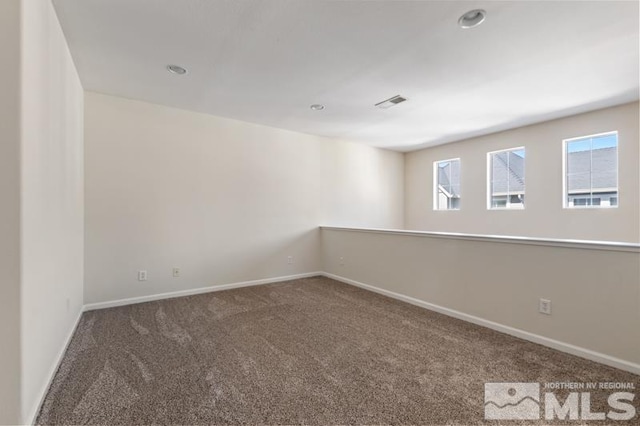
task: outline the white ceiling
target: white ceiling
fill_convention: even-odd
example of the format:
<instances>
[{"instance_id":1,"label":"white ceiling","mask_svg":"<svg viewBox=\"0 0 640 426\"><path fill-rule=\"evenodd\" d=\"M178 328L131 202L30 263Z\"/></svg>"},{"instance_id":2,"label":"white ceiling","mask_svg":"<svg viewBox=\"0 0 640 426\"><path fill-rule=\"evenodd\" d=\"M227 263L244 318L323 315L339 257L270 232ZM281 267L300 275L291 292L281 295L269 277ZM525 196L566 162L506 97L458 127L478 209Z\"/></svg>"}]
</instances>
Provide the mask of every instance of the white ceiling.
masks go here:
<instances>
[{"instance_id":1,"label":"white ceiling","mask_svg":"<svg viewBox=\"0 0 640 426\"><path fill-rule=\"evenodd\" d=\"M639 2L589 1L547 2L443 1L210 0L53 0L85 89L312 134L351 139L386 148L407 151L632 101L639 98ZM463 31L457 24L458 16L474 8L484 8L489 15L481 26ZM376 109L373 104L399 94L410 100L387 110ZM167 73L166 64L178 64L190 70L186 77ZM326 104L325 111L310 111L310 104Z\"/></svg>"}]
</instances>

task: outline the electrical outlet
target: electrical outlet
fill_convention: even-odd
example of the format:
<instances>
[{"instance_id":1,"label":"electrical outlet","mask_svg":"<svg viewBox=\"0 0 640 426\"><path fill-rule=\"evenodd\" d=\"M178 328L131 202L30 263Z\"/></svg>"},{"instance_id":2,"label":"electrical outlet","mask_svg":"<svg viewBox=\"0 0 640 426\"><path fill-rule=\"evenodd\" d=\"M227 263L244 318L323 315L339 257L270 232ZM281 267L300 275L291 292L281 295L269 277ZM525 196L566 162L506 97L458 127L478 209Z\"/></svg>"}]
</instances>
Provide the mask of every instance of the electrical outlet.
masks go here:
<instances>
[{"instance_id":1,"label":"electrical outlet","mask_svg":"<svg viewBox=\"0 0 640 426\"><path fill-rule=\"evenodd\" d=\"M139 270L138 273L138 281L147 281L147 271L145 270Z\"/></svg>"},{"instance_id":2,"label":"electrical outlet","mask_svg":"<svg viewBox=\"0 0 640 426\"><path fill-rule=\"evenodd\" d=\"M345 262L344 257L340 257L339 262L340 265L343 266L344 266Z\"/></svg>"},{"instance_id":3,"label":"electrical outlet","mask_svg":"<svg viewBox=\"0 0 640 426\"><path fill-rule=\"evenodd\" d=\"M539 301L539 312L543 314L550 315L551 315L551 302L550 300L541 298Z\"/></svg>"},{"instance_id":4,"label":"electrical outlet","mask_svg":"<svg viewBox=\"0 0 640 426\"><path fill-rule=\"evenodd\" d=\"M292 256L287 256L287 264L293 264L294 262L294 257Z\"/></svg>"},{"instance_id":5,"label":"electrical outlet","mask_svg":"<svg viewBox=\"0 0 640 426\"><path fill-rule=\"evenodd\" d=\"M172 272L172 276L175 277L180 277L180 268L173 268Z\"/></svg>"}]
</instances>

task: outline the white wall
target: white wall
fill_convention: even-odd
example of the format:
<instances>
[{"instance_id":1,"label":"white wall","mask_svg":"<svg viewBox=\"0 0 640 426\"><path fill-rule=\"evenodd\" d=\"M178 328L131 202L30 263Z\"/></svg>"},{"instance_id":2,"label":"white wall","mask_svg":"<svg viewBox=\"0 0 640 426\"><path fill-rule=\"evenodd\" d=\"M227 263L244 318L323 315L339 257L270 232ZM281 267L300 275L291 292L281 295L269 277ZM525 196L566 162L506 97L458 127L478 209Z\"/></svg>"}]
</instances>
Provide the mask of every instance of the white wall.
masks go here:
<instances>
[{"instance_id":1,"label":"white wall","mask_svg":"<svg viewBox=\"0 0 640 426\"><path fill-rule=\"evenodd\" d=\"M624 105L476 138L426 149L406 154L405 176L405 229L497 235L514 235L535 237L640 242L639 145L638 102ZM619 207L612 209L562 209L562 139L612 131L619 131ZM521 146L526 146L526 210L487 210L486 159L487 152ZM451 158L461 158L461 211L433 211L433 162Z\"/></svg>"},{"instance_id":2,"label":"white wall","mask_svg":"<svg viewBox=\"0 0 640 426\"><path fill-rule=\"evenodd\" d=\"M83 297L83 91L60 26L50 1L34 0L22 0L22 156L21 160L22 198L22 295L21 299L22 351L21 379L22 397L22 422L31 421L59 356L81 310Z\"/></svg>"},{"instance_id":3,"label":"white wall","mask_svg":"<svg viewBox=\"0 0 640 426\"><path fill-rule=\"evenodd\" d=\"M640 253L627 252L508 243L356 231L322 230L323 267L326 272L483 319L626 361L625 368L640 373ZM549 316L538 313L539 298L551 299L553 315ZM344 266L339 260L344 256Z\"/></svg>"},{"instance_id":4,"label":"white wall","mask_svg":"<svg viewBox=\"0 0 640 426\"><path fill-rule=\"evenodd\" d=\"M0 268L2 275L0 282L0 356L0 424L15 424L20 422L20 388L19 384L20 364L20 327L19 323L20 307L20 136L20 8L20 0L1 0L0 5L0 52L3 58L0 70L0 232Z\"/></svg>"},{"instance_id":5,"label":"white wall","mask_svg":"<svg viewBox=\"0 0 640 426\"><path fill-rule=\"evenodd\" d=\"M397 228L403 226L403 154L176 109L87 92L85 113L86 121L86 224L85 303L92 303L216 285L318 271L321 267L318 224L329 223ZM137 270L148 270L148 282L137 282ZM181 267L181 278L172 278L172 267ZM295 256L294 264L286 264L288 255Z\"/></svg>"}]
</instances>

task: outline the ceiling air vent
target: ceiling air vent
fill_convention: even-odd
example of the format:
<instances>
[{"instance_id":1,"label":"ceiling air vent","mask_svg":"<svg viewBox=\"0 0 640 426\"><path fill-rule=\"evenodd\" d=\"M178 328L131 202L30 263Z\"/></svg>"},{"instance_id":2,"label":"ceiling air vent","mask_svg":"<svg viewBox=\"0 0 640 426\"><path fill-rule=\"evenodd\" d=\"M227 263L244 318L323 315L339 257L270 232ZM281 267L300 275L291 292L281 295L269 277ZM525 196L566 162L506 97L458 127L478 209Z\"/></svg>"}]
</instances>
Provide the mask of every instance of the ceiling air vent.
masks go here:
<instances>
[{"instance_id":1,"label":"ceiling air vent","mask_svg":"<svg viewBox=\"0 0 640 426\"><path fill-rule=\"evenodd\" d=\"M392 107L407 100L407 99L399 95L395 96L374 105L377 107L383 109L387 109Z\"/></svg>"}]
</instances>

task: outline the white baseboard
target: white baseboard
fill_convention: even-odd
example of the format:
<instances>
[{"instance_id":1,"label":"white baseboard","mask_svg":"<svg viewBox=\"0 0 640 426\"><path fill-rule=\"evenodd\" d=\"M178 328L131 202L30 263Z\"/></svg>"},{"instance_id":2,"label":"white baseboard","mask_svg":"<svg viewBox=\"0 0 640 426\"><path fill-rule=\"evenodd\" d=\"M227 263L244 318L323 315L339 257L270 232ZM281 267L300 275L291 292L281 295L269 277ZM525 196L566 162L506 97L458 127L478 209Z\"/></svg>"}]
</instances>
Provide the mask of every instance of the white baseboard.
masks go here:
<instances>
[{"instance_id":1,"label":"white baseboard","mask_svg":"<svg viewBox=\"0 0 640 426\"><path fill-rule=\"evenodd\" d=\"M624 360L591 350L511 327L451 309L437 305L418 299L343 277L329 273L323 272L323 276L387 296L399 300L436 312L485 327L548 347L609 366L640 375L640 364Z\"/></svg>"},{"instance_id":2,"label":"white baseboard","mask_svg":"<svg viewBox=\"0 0 640 426\"><path fill-rule=\"evenodd\" d=\"M232 289L244 287L255 286L285 281L311 277L316 276L322 276L323 272L312 272L285 276L240 282L199 288L163 293L104 302L94 303L84 305L83 312L94 310L128 305L146 302L187 296Z\"/></svg>"},{"instance_id":3,"label":"white baseboard","mask_svg":"<svg viewBox=\"0 0 640 426\"><path fill-rule=\"evenodd\" d=\"M36 405L30 411L26 419L23 420L29 419L28 424L32 425L36 422L38 414L40 410L57 371L59 367L76 330L84 311L82 308L77 316L73 325L70 329L68 334L48 374L46 383L44 384L39 393Z\"/></svg>"},{"instance_id":4,"label":"white baseboard","mask_svg":"<svg viewBox=\"0 0 640 426\"><path fill-rule=\"evenodd\" d=\"M42 388L37 405L30 414L30 424L34 424L38 413L57 370L76 329L83 312L113 307L206 293L244 287L254 286L317 276L322 276L365 289L433 311L482 326L574 355L636 374L640 374L640 365L604 354L504 325L458 311L423 301L418 299L326 272L313 272L307 273L227 284L152 295L84 305L68 335L62 347L50 372L46 385Z\"/></svg>"},{"instance_id":5,"label":"white baseboard","mask_svg":"<svg viewBox=\"0 0 640 426\"><path fill-rule=\"evenodd\" d=\"M63 345L56 358L48 375L48 379L46 383L42 388L39 395L38 402L32 409L27 418L30 421L26 424L34 425L47 393L74 334L83 313L89 311L112 307L122 306L151 301L194 295L237 288L253 286L286 281L317 276L323 276L322 272L307 273L256 280L207 287L178 291L112 301L89 304L83 306L67 336Z\"/></svg>"}]
</instances>

